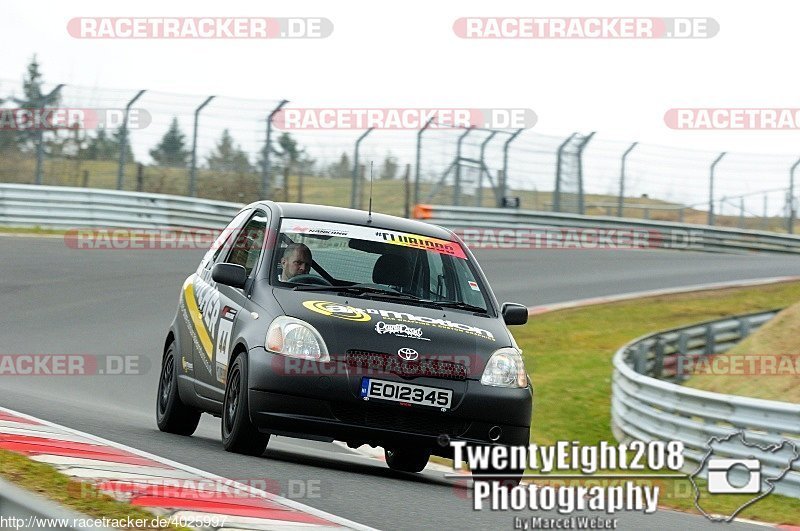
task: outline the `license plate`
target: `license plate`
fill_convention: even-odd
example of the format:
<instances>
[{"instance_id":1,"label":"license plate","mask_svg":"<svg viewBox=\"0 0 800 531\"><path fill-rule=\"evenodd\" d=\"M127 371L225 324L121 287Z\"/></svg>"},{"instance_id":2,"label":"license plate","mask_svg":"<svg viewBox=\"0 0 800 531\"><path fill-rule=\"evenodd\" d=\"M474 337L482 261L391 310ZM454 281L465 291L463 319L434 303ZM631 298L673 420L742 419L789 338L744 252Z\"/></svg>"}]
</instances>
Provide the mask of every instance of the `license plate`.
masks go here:
<instances>
[{"instance_id":1,"label":"license plate","mask_svg":"<svg viewBox=\"0 0 800 531\"><path fill-rule=\"evenodd\" d=\"M452 391L443 389L397 382L381 380L364 377L361 383L361 397L365 400L375 399L408 403L439 408L443 411L450 408L452 400Z\"/></svg>"}]
</instances>

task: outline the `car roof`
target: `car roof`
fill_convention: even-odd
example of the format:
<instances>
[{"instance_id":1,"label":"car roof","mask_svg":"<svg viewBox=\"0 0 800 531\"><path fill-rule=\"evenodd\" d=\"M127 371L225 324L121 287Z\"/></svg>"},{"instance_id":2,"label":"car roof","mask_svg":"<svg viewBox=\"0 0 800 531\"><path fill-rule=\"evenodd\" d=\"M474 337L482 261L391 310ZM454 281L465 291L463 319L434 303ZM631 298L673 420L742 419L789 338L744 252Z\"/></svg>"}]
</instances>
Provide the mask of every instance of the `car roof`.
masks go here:
<instances>
[{"instance_id":1,"label":"car roof","mask_svg":"<svg viewBox=\"0 0 800 531\"><path fill-rule=\"evenodd\" d=\"M372 222L368 224L368 211L314 204L260 201L247 206L252 207L258 206L265 207L271 206L277 212L280 217L306 219L365 226L372 226L451 241L454 241L453 235L449 230L442 227L419 221L373 212L371 217Z\"/></svg>"}]
</instances>

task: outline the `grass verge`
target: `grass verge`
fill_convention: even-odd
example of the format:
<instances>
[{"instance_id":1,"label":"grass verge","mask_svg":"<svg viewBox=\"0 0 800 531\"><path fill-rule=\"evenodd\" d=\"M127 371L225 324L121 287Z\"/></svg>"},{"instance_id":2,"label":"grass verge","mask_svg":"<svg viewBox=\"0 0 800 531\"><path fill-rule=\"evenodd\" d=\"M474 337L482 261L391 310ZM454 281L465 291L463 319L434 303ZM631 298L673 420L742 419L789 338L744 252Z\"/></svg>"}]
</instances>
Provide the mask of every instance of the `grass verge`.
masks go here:
<instances>
[{"instance_id":1,"label":"grass verge","mask_svg":"<svg viewBox=\"0 0 800 531\"><path fill-rule=\"evenodd\" d=\"M151 522L156 516L143 509L115 499L102 493L89 484L80 482L62 474L52 466L34 461L23 455L0 449L0 476L26 490L37 493L63 506L93 518L126 521L127 519ZM145 527L136 527L137 531L152 530L182 530L187 528L174 526L162 527Z\"/></svg>"},{"instance_id":2,"label":"grass verge","mask_svg":"<svg viewBox=\"0 0 800 531\"><path fill-rule=\"evenodd\" d=\"M514 335L523 353L534 387L534 410L532 422L532 443L552 444L559 440L595 444L601 441L614 441L610 426L610 392L613 355L619 347L637 337L656 331L728 316L790 306L800 299L800 281L748 288L738 288L655 297L554 312L533 317L527 325L513 329ZM739 517L775 523L800 524L800 500L771 494L744 510ZM697 513L692 496L680 493L692 492L688 481L676 480L672 488L675 495L662 497L660 503L664 506ZM717 495L704 508L723 514L739 506L741 500L735 496Z\"/></svg>"}]
</instances>

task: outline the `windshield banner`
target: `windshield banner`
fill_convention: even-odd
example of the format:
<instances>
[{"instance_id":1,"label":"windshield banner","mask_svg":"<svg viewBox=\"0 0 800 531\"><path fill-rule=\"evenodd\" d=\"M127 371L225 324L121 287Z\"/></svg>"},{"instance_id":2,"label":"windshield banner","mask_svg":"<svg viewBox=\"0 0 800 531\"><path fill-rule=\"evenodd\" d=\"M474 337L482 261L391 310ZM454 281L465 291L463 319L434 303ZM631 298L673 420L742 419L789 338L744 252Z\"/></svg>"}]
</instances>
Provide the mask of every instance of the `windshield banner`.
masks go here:
<instances>
[{"instance_id":1,"label":"windshield banner","mask_svg":"<svg viewBox=\"0 0 800 531\"><path fill-rule=\"evenodd\" d=\"M308 220L285 219L281 230L286 233L344 237L354 239L387 243L389 244L426 250L463 259L467 258L462 248L458 243L430 237L378 228Z\"/></svg>"}]
</instances>

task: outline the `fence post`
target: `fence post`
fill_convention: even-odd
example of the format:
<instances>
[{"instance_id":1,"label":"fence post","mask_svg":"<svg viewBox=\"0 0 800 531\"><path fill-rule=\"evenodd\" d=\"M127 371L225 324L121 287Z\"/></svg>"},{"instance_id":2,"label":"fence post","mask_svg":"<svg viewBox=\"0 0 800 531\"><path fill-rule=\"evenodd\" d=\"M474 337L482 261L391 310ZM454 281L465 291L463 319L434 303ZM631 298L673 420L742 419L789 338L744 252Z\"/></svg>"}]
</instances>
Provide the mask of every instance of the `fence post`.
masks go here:
<instances>
[{"instance_id":1,"label":"fence post","mask_svg":"<svg viewBox=\"0 0 800 531\"><path fill-rule=\"evenodd\" d=\"M578 212L581 216L585 214L584 199L583 174L583 160L582 156L585 147L596 133L592 131L581 143L578 147L577 151L578 167Z\"/></svg>"},{"instance_id":2,"label":"fence post","mask_svg":"<svg viewBox=\"0 0 800 531\"><path fill-rule=\"evenodd\" d=\"M271 186L271 144L272 122L274 117L289 101L284 99L268 115L266 127L266 136L264 152L262 158L261 176L262 182L262 196L265 200L270 198Z\"/></svg>"},{"instance_id":3,"label":"fence post","mask_svg":"<svg viewBox=\"0 0 800 531\"><path fill-rule=\"evenodd\" d=\"M794 191L794 178L795 170L800 163L800 159L798 159L791 168L790 173L789 198L789 217L787 225L787 230L789 234L793 234L795 216L796 216L795 208Z\"/></svg>"},{"instance_id":4,"label":"fence post","mask_svg":"<svg viewBox=\"0 0 800 531\"><path fill-rule=\"evenodd\" d=\"M136 188L138 192L143 192L144 186L143 167L143 163L137 163Z\"/></svg>"},{"instance_id":5,"label":"fence post","mask_svg":"<svg viewBox=\"0 0 800 531\"><path fill-rule=\"evenodd\" d=\"M406 170L404 176L404 218L410 218L410 171L411 165L406 163Z\"/></svg>"},{"instance_id":6,"label":"fence post","mask_svg":"<svg viewBox=\"0 0 800 531\"><path fill-rule=\"evenodd\" d=\"M561 178L561 164L563 157L563 152L566 147L577 134L577 131L565 139L559 146L557 151L556 172L556 177L553 196L552 208L554 212L560 212L560 200Z\"/></svg>"},{"instance_id":7,"label":"fence post","mask_svg":"<svg viewBox=\"0 0 800 531\"><path fill-rule=\"evenodd\" d=\"M459 136L457 144L457 151L455 173L455 183L453 195L453 206L460 206L461 182L461 169L462 147L463 141L466 137L473 130L473 126L469 126L462 135Z\"/></svg>"},{"instance_id":8,"label":"fence post","mask_svg":"<svg viewBox=\"0 0 800 531\"><path fill-rule=\"evenodd\" d=\"M726 152L721 152L719 156L712 162L710 169L709 205L708 225L712 226L715 224L714 207L714 191L715 169L716 166L726 154Z\"/></svg>"},{"instance_id":9,"label":"fence post","mask_svg":"<svg viewBox=\"0 0 800 531\"><path fill-rule=\"evenodd\" d=\"M213 100L215 96L209 96L201 105L196 108L194 113L193 136L191 156L191 160L189 184L189 196L196 197L196 160L197 142L198 128L199 114L205 106L209 104Z\"/></svg>"},{"instance_id":10,"label":"fence post","mask_svg":"<svg viewBox=\"0 0 800 531\"><path fill-rule=\"evenodd\" d=\"M416 158L415 177L413 199L415 206L419 201L420 175L421 151L422 133L430 126L434 119L432 116L417 133L416 152Z\"/></svg>"},{"instance_id":11,"label":"fence post","mask_svg":"<svg viewBox=\"0 0 800 531\"><path fill-rule=\"evenodd\" d=\"M525 129L521 128L515 131L506 141L504 144L503 153L503 163L502 176L499 180L498 185L499 191L497 199L497 207L504 207L504 199L507 193L508 171L508 152L511 142L515 140Z\"/></svg>"},{"instance_id":12,"label":"fence post","mask_svg":"<svg viewBox=\"0 0 800 531\"><path fill-rule=\"evenodd\" d=\"M126 105L123 116L123 120L120 129L120 150L118 162L117 190L122 190L124 182L124 171L126 162L127 150L128 125L129 113L132 105L147 91L143 89L138 92Z\"/></svg>"},{"instance_id":13,"label":"fence post","mask_svg":"<svg viewBox=\"0 0 800 531\"><path fill-rule=\"evenodd\" d=\"M617 217L623 217L624 195L625 190L626 168L626 161L628 156L638 144L638 142L633 142L622 155L621 164L618 204L617 211Z\"/></svg>"},{"instance_id":14,"label":"fence post","mask_svg":"<svg viewBox=\"0 0 800 531\"><path fill-rule=\"evenodd\" d=\"M368 128L357 140L355 144L354 164L353 166L352 177L351 200L350 208L355 209L360 205L360 183L359 152L361 142L372 132L374 128Z\"/></svg>"},{"instance_id":15,"label":"fence post","mask_svg":"<svg viewBox=\"0 0 800 531\"><path fill-rule=\"evenodd\" d=\"M43 180L43 168L44 148L43 127L39 126L37 132L36 153L35 184L41 185ZM58 96L58 94L65 85L63 84L59 84L49 93L45 96L40 97L38 101L39 107L41 109L52 99Z\"/></svg>"},{"instance_id":16,"label":"fence post","mask_svg":"<svg viewBox=\"0 0 800 531\"><path fill-rule=\"evenodd\" d=\"M490 135L481 143L480 150L480 161L481 165L478 180L477 199L476 203L478 207L482 207L482 201L483 191L482 193L484 170L486 169L485 160L485 147L497 133L497 131L492 131ZM491 184L491 175L489 175L490 179Z\"/></svg>"}]
</instances>

